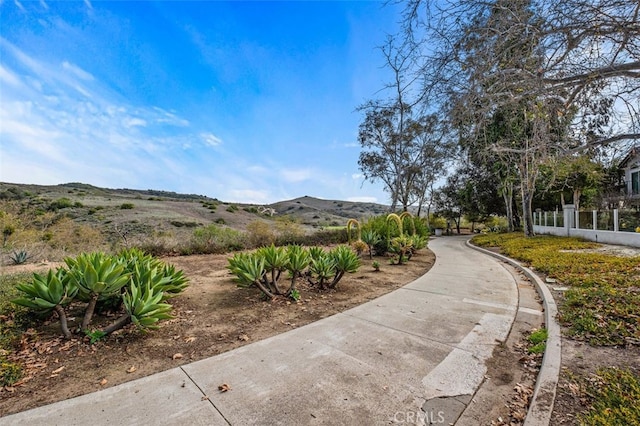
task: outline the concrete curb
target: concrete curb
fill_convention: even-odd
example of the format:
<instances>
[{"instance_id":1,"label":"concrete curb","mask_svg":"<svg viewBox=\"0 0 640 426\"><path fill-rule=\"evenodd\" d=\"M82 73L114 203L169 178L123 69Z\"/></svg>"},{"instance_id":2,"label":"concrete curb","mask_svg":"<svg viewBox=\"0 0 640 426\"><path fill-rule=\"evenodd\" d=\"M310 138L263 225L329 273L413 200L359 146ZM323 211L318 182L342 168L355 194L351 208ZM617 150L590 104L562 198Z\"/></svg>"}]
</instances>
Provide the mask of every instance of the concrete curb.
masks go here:
<instances>
[{"instance_id":1,"label":"concrete curb","mask_svg":"<svg viewBox=\"0 0 640 426\"><path fill-rule=\"evenodd\" d=\"M523 426L549 426L555 399L561 364L561 336L560 327L556 319L558 311L554 298L546 284L530 269L510 258L474 245L467 240L467 246L506 262L519 269L533 282L539 295L543 301L545 325L548 332L546 347L531 403Z\"/></svg>"}]
</instances>

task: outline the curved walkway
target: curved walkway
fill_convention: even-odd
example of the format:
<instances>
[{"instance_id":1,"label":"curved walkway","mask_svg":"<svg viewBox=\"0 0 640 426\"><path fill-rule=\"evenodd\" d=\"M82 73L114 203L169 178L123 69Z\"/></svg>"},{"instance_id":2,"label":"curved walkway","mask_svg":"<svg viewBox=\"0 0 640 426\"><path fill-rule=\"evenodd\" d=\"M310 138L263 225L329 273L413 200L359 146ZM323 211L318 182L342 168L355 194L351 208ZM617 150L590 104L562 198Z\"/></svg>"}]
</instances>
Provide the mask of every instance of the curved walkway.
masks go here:
<instances>
[{"instance_id":1,"label":"curved walkway","mask_svg":"<svg viewBox=\"0 0 640 426\"><path fill-rule=\"evenodd\" d=\"M283 334L210 358L97 392L2 418L0 425L102 425L125 424L183 425L188 424L219 425L280 424L285 425L404 424L453 424L482 382L486 371L485 363L498 343L506 339L517 311L518 291L513 277L498 261L465 245L466 237L433 238L428 245L436 254L436 263L428 273L404 287L358 307ZM221 393L217 387L226 383L232 389Z\"/></svg>"}]
</instances>

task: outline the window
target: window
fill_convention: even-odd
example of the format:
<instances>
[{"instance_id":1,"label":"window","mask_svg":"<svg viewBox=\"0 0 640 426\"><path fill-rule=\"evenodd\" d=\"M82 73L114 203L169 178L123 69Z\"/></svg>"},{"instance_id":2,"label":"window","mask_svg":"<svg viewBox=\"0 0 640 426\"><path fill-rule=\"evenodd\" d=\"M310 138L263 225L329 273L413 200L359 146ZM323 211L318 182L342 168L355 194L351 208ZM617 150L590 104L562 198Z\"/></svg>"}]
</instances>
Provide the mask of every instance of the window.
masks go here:
<instances>
[{"instance_id":1,"label":"window","mask_svg":"<svg viewBox=\"0 0 640 426\"><path fill-rule=\"evenodd\" d=\"M640 194L640 171L636 171L631 173L631 194L636 195Z\"/></svg>"}]
</instances>

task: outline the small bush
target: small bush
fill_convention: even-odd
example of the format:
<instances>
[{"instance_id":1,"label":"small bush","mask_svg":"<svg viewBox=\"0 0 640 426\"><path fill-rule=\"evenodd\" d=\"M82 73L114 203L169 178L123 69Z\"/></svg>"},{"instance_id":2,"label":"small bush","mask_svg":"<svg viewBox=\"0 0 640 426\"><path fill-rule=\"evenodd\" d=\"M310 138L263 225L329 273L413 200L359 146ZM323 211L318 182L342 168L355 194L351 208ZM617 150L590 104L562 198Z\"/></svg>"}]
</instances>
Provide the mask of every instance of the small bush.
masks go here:
<instances>
[{"instance_id":1,"label":"small bush","mask_svg":"<svg viewBox=\"0 0 640 426\"><path fill-rule=\"evenodd\" d=\"M124 203L120 205L120 209L124 209L122 210L129 209L134 209L135 207L136 206L132 203Z\"/></svg>"},{"instance_id":2,"label":"small bush","mask_svg":"<svg viewBox=\"0 0 640 426\"><path fill-rule=\"evenodd\" d=\"M64 197L51 202L48 208L49 211L56 211L60 209L69 208L73 206L73 202L69 199Z\"/></svg>"},{"instance_id":3,"label":"small bush","mask_svg":"<svg viewBox=\"0 0 640 426\"><path fill-rule=\"evenodd\" d=\"M184 222L175 220L170 222L173 226L178 227L194 228L198 226L200 226L202 225L196 222Z\"/></svg>"},{"instance_id":4,"label":"small bush","mask_svg":"<svg viewBox=\"0 0 640 426\"><path fill-rule=\"evenodd\" d=\"M271 245L271 244L275 243L276 236L270 225L266 222L262 220L257 220L247 224L246 231L247 229L247 238L249 246L254 248Z\"/></svg>"},{"instance_id":5,"label":"small bush","mask_svg":"<svg viewBox=\"0 0 640 426\"><path fill-rule=\"evenodd\" d=\"M228 212L233 213L237 211L238 211L238 207L236 205L232 204L233 205L229 205L226 210Z\"/></svg>"},{"instance_id":6,"label":"small bush","mask_svg":"<svg viewBox=\"0 0 640 426\"><path fill-rule=\"evenodd\" d=\"M179 249L182 254L206 254L225 253L244 249L246 246L246 236L243 232L229 228L211 224L209 226L195 229L191 240Z\"/></svg>"},{"instance_id":7,"label":"small bush","mask_svg":"<svg viewBox=\"0 0 640 426\"><path fill-rule=\"evenodd\" d=\"M278 233L277 242L278 245L300 244L304 240L305 234L300 224L294 220L286 216L284 217L279 217L275 222L275 226Z\"/></svg>"}]
</instances>

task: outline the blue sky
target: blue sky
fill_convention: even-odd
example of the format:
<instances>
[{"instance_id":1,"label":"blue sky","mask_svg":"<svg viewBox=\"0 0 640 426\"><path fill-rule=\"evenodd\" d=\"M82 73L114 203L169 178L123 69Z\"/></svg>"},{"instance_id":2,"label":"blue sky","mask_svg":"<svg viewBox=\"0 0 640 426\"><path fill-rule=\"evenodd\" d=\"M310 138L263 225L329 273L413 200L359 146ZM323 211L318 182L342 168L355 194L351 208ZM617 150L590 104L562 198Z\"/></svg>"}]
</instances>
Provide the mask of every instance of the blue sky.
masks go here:
<instances>
[{"instance_id":1,"label":"blue sky","mask_svg":"<svg viewBox=\"0 0 640 426\"><path fill-rule=\"evenodd\" d=\"M362 116L354 108L376 94L388 78L378 49L387 35L396 31L400 7L371 1L289 2L48 1L0 0L0 180L6 182L44 184L79 182L114 188L156 189L205 195L227 201L264 204L305 195L328 199L389 202L380 185L365 184L359 171L357 133Z\"/></svg>"}]
</instances>

